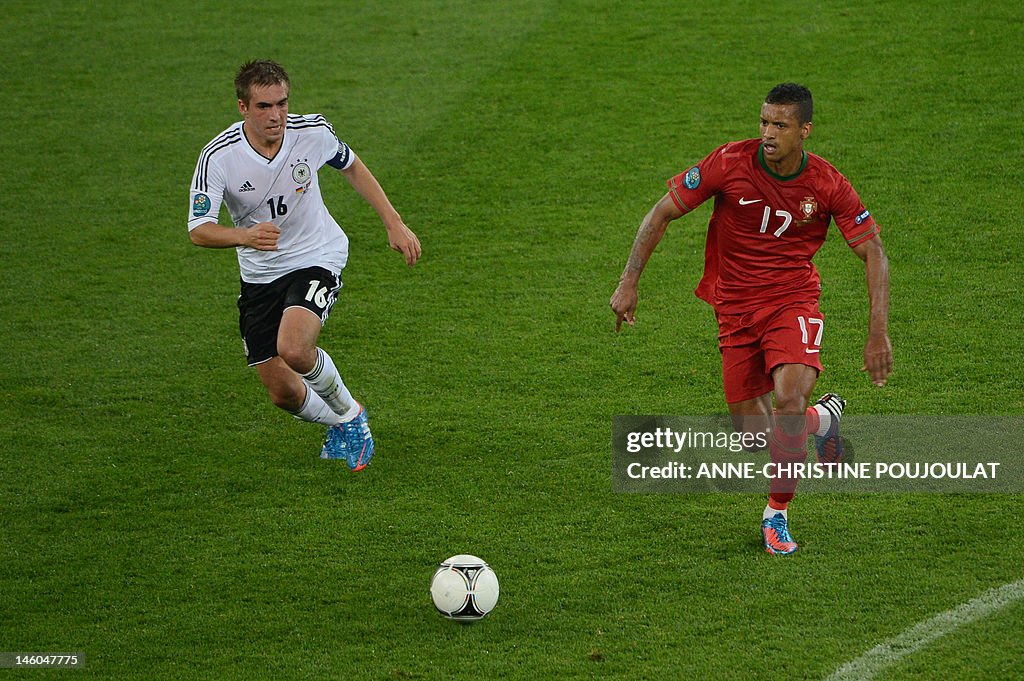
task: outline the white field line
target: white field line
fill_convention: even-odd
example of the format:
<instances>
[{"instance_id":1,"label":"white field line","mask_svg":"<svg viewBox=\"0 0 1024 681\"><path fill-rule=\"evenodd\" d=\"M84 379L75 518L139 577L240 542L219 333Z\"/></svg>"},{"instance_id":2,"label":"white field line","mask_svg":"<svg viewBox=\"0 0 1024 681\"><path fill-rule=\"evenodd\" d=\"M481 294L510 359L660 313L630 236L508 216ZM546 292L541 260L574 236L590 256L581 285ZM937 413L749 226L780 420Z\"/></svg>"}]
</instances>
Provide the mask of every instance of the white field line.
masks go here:
<instances>
[{"instance_id":1,"label":"white field line","mask_svg":"<svg viewBox=\"0 0 1024 681\"><path fill-rule=\"evenodd\" d=\"M1014 602L1024 598L1024 578L990 590L982 595L922 622L881 643L854 660L838 668L826 681L862 681L870 679L887 667L958 628L981 619Z\"/></svg>"}]
</instances>

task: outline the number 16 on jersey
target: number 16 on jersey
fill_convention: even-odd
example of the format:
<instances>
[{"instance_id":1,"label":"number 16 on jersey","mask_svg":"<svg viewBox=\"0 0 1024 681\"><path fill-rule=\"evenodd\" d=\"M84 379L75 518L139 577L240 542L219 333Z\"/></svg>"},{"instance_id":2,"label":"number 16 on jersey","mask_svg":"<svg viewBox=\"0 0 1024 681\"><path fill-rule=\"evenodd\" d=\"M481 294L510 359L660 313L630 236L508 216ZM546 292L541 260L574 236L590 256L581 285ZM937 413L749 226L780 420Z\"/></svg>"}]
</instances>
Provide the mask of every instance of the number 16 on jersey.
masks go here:
<instances>
[{"instance_id":1,"label":"number 16 on jersey","mask_svg":"<svg viewBox=\"0 0 1024 681\"><path fill-rule=\"evenodd\" d=\"M271 219L275 219L286 214L288 209L287 204L284 203L284 195L280 195L275 198L271 198L267 200L267 205L269 206L271 214Z\"/></svg>"}]
</instances>

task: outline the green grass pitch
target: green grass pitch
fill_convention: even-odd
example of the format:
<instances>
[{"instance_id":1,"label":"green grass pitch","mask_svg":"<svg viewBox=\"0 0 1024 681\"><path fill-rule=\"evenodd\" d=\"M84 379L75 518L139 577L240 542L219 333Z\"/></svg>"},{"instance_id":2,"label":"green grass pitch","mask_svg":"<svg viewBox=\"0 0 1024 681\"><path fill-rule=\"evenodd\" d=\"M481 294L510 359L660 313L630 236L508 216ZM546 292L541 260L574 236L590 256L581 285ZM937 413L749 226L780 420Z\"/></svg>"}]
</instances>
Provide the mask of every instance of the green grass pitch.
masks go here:
<instances>
[{"instance_id":1,"label":"green grass pitch","mask_svg":"<svg viewBox=\"0 0 1024 681\"><path fill-rule=\"evenodd\" d=\"M773 84L794 79L811 87L818 107L809 148L846 173L882 226L892 270L891 327L897 371L882 391L859 372L867 309L862 265L833 234L818 257L829 324L819 391L838 390L863 414L1024 414L1021 224L1024 11L1018 2L595 2L304 2L241 7L228 2L87 3L5 2L0 270L0 651L79 651L86 669L50 676L131 679L521 679L822 678L886 638L1024 574L1021 495L808 495L795 500L791 519L802 553L780 561L759 551L760 495L624 495L611 493L609 437L613 414L711 414L723 411L712 311L691 295L699 275L708 207L673 224L642 278L637 326L616 337L607 304L641 217L665 190L664 181L725 141L757 135L759 101ZM292 112L323 112L372 169L424 246L424 260L411 271L390 250L374 213L331 172L324 179L326 201L353 241L344 289L321 340L370 414L380 454L363 475L318 459L321 432L270 407L237 339L235 254L194 248L186 237L187 186L201 146L237 118L231 80L239 63L255 56L280 60L293 76ZM1018 602L890 666L879 678L1015 678L1024 664L1020 635L1024 606ZM487 621L460 627L433 612L426 583L438 561L461 551L484 556L501 578L502 598Z\"/></svg>"}]
</instances>

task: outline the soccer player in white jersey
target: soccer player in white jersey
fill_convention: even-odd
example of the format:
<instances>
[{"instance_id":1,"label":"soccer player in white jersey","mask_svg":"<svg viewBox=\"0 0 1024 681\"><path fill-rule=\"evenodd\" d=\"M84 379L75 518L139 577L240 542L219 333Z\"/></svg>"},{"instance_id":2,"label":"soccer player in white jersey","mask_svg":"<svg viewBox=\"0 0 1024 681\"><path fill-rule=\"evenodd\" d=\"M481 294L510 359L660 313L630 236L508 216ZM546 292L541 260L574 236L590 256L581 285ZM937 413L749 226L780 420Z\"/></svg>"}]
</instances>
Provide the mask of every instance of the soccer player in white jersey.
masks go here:
<instances>
[{"instance_id":1,"label":"soccer player in white jersey","mask_svg":"<svg viewBox=\"0 0 1024 681\"><path fill-rule=\"evenodd\" d=\"M384 223L391 248L401 253L410 267L422 256L419 240L405 224L370 171L346 144L338 139L323 115L288 115L290 80L284 69L274 61L258 60L242 65L234 82L242 118L206 145L198 159L190 190L189 235L195 245L210 248L236 247L241 274L240 323L248 364L255 368L273 404L301 419L329 426L321 454L322 458L345 458L351 470L359 471L368 464L375 450L365 408L352 397L330 356L316 342L341 286L340 275L348 257L348 238L324 206L317 171L326 164L338 170L374 209ZM227 208L234 226L221 225L217 221L222 202Z\"/></svg>"}]
</instances>

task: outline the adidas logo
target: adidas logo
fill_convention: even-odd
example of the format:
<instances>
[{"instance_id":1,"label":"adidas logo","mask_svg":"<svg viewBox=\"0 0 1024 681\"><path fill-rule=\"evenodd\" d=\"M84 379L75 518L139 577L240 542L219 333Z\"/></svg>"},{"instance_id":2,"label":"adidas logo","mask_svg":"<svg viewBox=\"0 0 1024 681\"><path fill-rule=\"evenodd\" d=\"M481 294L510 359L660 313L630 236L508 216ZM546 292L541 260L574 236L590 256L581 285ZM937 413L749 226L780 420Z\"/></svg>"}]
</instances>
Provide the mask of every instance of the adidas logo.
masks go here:
<instances>
[{"instance_id":1,"label":"adidas logo","mask_svg":"<svg viewBox=\"0 0 1024 681\"><path fill-rule=\"evenodd\" d=\"M244 192L255 191L255 188L248 179L238 190L238 192Z\"/></svg>"}]
</instances>

